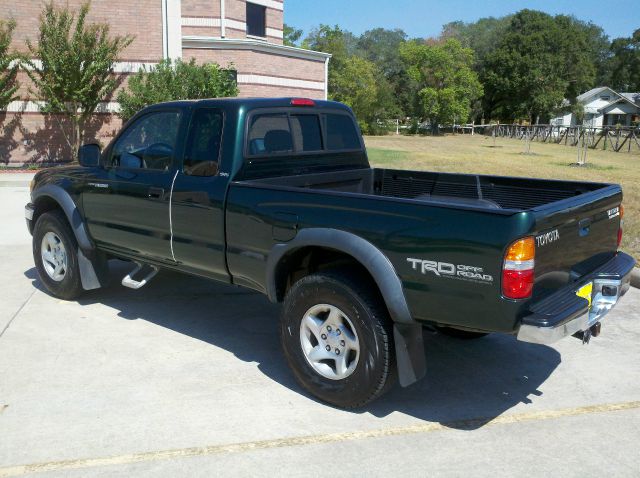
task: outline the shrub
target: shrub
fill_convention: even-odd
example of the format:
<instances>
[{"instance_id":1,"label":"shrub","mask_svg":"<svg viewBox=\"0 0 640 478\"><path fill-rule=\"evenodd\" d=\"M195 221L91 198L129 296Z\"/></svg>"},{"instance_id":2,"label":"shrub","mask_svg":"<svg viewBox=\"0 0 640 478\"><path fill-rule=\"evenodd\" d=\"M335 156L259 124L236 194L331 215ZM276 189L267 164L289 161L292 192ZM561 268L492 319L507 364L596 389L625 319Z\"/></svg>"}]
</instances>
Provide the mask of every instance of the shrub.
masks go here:
<instances>
[{"instance_id":1,"label":"shrub","mask_svg":"<svg viewBox=\"0 0 640 478\"><path fill-rule=\"evenodd\" d=\"M200 99L237 96L238 92L235 70L231 68L223 68L214 63L199 65L192 58L189 62L164 60L149 70L143 69L129 79L128 89L120 91L117 98L121 108L119 115L126 121L143 108L152 104L175 100Z\"/></svg>"}]
</instances>

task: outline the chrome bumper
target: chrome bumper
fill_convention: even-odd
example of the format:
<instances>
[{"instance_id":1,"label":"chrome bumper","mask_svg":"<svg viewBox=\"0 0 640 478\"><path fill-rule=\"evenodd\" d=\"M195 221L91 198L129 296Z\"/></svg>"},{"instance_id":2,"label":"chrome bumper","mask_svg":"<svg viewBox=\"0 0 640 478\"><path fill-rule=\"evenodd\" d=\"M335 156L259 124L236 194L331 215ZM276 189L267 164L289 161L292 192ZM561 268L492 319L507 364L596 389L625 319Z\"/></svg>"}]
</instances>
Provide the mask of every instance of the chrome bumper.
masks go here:
<instances>
[{"instance_id":1,"label":"chrome bumper","mask_svg":"<svg viewBox=\"0 0 640 478\"><path fill-rule=\"evenodd\" d=\"M608 314L630 287L631 273L635 264L635 260L626 254L620 253L615 258L593 274L580 285L593 281L593 287L591 307L588 300L576 295L577 288L571 287L560 291L547 298L533 310L532 314L524 318L517 334L518 340L534 343L549 344L582 331L586 331L599 322Z\"/></svg>"}]
</instances>

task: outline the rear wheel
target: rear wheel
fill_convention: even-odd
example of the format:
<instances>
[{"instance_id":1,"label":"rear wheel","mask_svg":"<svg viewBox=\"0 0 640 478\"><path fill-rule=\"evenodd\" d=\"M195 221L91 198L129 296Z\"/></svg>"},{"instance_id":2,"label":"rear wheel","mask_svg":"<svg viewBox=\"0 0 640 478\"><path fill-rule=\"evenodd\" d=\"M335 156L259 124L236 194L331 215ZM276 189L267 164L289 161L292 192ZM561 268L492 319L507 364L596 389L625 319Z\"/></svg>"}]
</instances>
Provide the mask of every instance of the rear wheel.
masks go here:
<instances>
[{"instance_id":1,"label":"rear wheel","mask_svg":"<svg viewBox=\"0 0 640 478\"><path fill-rule=\"evenodd\" d=\"M83 292L78 265L77 250L77 243L74 235L69 226L65 216L60 210L43 213L38 218L34 228L32 245L34 260L39 277L41 281L49 292L56 297L67 300L75 299Z\"/></svg>"},{"instance_id":2,"label":"rear wheel","mask_svg":"<svg viewBox=\"0 0 640 478\"><path fill-rule=\"evenodd\" d=\"M378 397L393 384L396 375L391 323L385 306L367 279L351 274L336 271L319 273L307 276L295 283L286 295L281 322L281 337L285 356L298 382L313 395L324 401L342 408L354 408L362 406Z\"/></svg>"},{"instance_id":3,"label":"rear wheel","mask_svg":"<svg viewBox=\"0 0 640 478\"><path fill-rule=\"evenodd\" d=\"M441 333L450 337L466 340L476 339L484 337L489 334L485 332L479 332L463 330L450 327L440 326L436 326L436 329Z\"/></svg>"}]
</instances>

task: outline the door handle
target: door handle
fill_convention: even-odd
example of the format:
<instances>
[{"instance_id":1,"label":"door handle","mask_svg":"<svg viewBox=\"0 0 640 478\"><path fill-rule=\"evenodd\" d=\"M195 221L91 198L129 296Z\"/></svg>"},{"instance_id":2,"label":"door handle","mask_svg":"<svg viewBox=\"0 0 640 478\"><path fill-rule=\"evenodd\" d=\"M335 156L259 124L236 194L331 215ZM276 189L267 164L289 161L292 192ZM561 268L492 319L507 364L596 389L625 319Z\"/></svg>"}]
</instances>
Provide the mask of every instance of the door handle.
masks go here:
<instances>
[{"instance_id":1,"label":"door handle","mask_svg":"<svg viewBox=\"0 0 640 478\"><path fill-rule=\"evenodd\" d=\"M162 188L151 187L148 191L148 196L149 198L160 199L164 196L164 189Z\"/></svg>"}]
</instances>

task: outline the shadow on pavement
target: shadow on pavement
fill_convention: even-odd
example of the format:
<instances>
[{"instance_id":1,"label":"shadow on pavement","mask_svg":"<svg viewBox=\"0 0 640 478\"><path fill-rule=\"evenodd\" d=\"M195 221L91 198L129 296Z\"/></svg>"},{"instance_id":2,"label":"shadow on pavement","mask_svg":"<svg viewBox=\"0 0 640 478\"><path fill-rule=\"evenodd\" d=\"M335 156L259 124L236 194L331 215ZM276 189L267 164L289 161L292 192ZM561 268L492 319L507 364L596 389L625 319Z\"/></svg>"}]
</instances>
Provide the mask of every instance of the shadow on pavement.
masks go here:
<instances>
[{"instance_id":1,"label":"shadow on pavement","mask_svg":"<svg viewBox=\"0 0 640 478\"><path fill-rule=\"evenodd\" d=\"M538 389L561 362L560 354L550 347L519 342L513 337L494 334L477 340L460 340L425 331L425 349L428 369L426 378L408 388L394 387L390 392L367 407L353 413L370 413L378 417L398 412L456 429L471 430L479 428L519 403L530 403L532 396L542 395ZM267 377L313 400L294 379L281 352L278 327L280 307L269 302L264 295L248 290L162 270L151 283L137 292L123 287L118 282L132 267L126 263L112 260L111 267L112 282L109 287L87 293L78 301L82 305L100 303L119 311L117 316L129 320L144 320L227 350L243 361L259 363L258 367ZM42 289L34 268L24 273L38 289Z\"/></svg>"}]
</instances>

